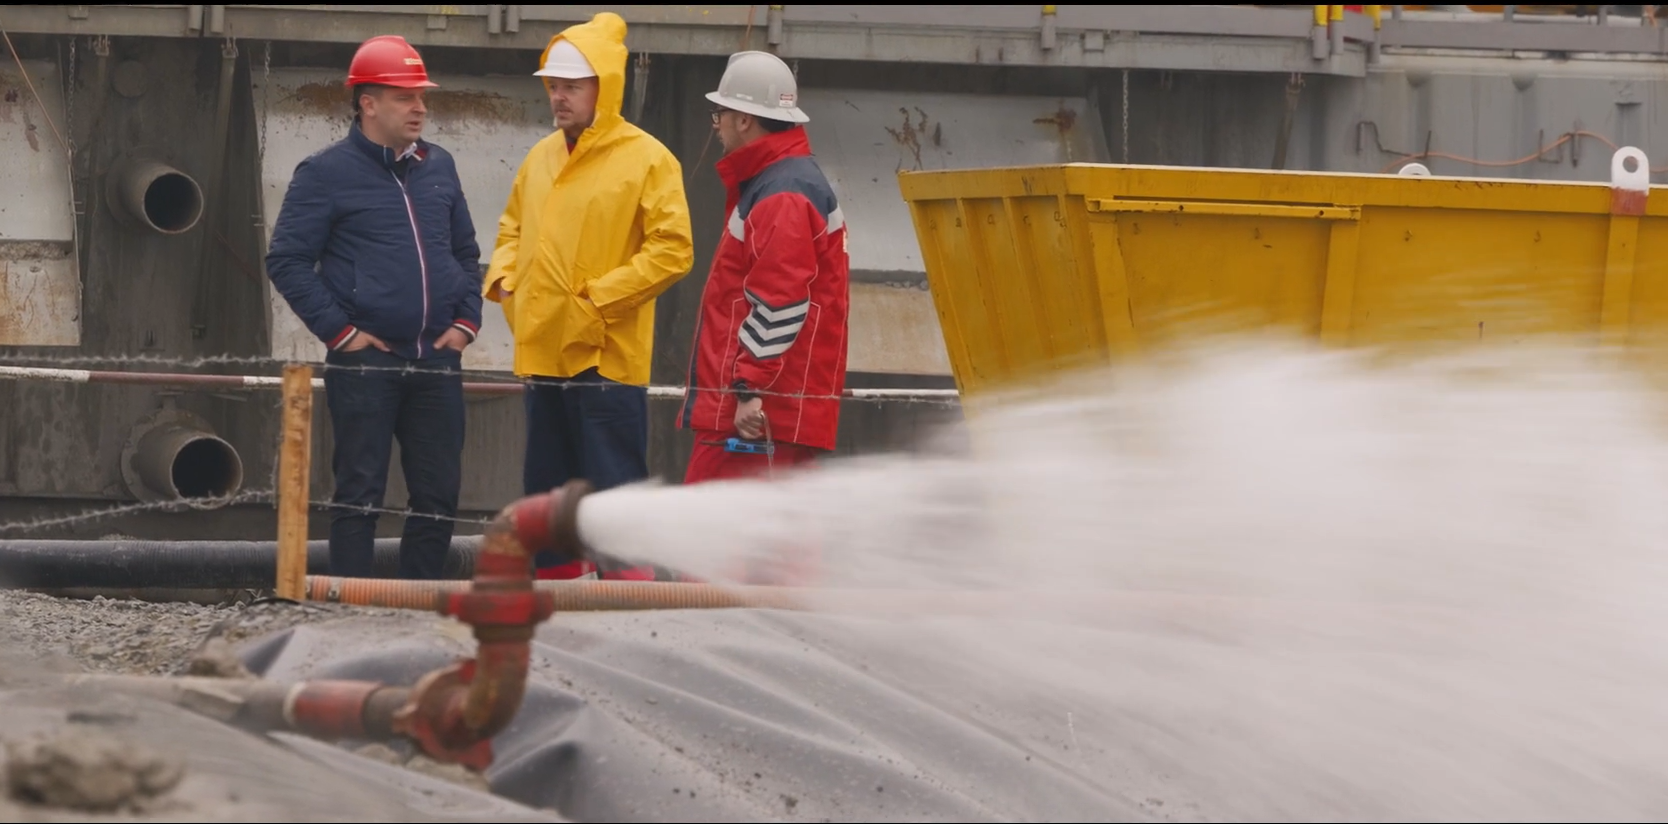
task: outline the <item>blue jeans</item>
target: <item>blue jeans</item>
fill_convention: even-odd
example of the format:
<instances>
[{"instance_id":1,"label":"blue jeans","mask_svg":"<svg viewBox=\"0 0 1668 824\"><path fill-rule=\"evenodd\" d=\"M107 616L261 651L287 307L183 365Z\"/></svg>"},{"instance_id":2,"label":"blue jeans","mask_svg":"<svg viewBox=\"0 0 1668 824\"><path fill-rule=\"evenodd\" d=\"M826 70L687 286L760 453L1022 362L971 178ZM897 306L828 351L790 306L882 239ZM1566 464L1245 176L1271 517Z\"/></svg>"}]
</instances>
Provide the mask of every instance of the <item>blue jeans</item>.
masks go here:
<instances>
[{"instance_id":1,"label":"blue jeans","mask_svg":"<svg viewBox=\"0 0 1668 824\"><path fill-rule=\"evenodd\" d=\"M547 492L579 477L588 481L597 492L647 478L648 411L646 387L623 384L601 377L594 368L567 379L537 377L527 384L524 397L527 431L524 461L524 493L529 495ZM542 553L534 559L540 568L553 564L555 557Z\"/></svg>"},{"instance_id":2,"label":"blue jeans","mask_svg":"<svg viewBox=\"0 0 1668 824\"><path fill-rule=\"evenodd\" d=\"M334 436L333 471L335 482L329 544L331 575L350 577L372 577L377 512L355 511L356 506L382 508L394 439L398 439L408 495L408 510L400 548L399 577L405 579L441 579L458 508L465 420L460 354L452 352L413 362L368 346L352 353L329 352L324 381ZM354 371L354 367L370 367L370 371Z\"/></svg>"}]
</instances>

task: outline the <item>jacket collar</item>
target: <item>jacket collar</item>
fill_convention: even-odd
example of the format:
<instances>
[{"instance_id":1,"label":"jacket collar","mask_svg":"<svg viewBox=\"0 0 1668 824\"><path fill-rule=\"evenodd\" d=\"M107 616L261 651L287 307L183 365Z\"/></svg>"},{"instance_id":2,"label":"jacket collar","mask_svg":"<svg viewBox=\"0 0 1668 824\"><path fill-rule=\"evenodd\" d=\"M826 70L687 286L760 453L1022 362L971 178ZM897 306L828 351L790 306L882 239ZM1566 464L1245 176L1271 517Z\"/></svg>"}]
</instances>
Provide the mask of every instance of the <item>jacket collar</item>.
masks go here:
<instances>
[{"instance_id":1,"label":"jacket collar","mask_svg":"<svg viewBox=\"0 0 1668 824\"><path fill-rule=\"evenodd\" d=\"M785 131L767 135L725 156L717 162L716 168L728 191L735 194L741 183L756 176L770 165L784 158L811 155L811 149L805 129L800 125Z\"/></svg>"},{"instance_id":2,"label":"jacket collar","mask_svg":"<svg viewBox=\"0 0 1668 824\"><path fill-rule=\"evenodd\" d=\"M427 153L427 145L421 138L403 153L397 153L392 149L373 142L363 132L356 118L350 126L349 140L356 148L387 169L392 169L397 161L410 157L417 162L423 162Z\"/></svg>"}]
</instances>

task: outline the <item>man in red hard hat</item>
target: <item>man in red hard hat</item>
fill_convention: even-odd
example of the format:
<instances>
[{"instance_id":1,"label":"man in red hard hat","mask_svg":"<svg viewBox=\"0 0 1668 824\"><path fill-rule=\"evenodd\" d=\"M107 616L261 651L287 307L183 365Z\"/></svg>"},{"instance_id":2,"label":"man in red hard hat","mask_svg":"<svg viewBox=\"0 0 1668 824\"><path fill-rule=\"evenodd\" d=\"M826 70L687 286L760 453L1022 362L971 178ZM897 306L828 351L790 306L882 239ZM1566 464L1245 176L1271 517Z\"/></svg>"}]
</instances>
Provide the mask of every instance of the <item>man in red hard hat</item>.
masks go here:
<instances>
[{"instance_id":1,"label":"man in red hard hat","mask_svg":"<svg viewBox=\"0 0 1668 824\"><path fill-rule=\"evenodd\" d=\"M443 149L420 138L426 121L425 90L435 87L418 52L402 38L389 35L365 40L352 60L347 80L355 116L346 136L297 165L272 233L266 264L270 280L310 331L327 346L324 380L334 439L332 466L335 483L330 534L331 574L352 577L372 577L375 527L383 500L393 441L398 439L409 498L399 563L400 578L442 578L458 503L464 430L461 356L479 332L481 318L480 251L453 157Z\"/></svg>"}]
</instances>

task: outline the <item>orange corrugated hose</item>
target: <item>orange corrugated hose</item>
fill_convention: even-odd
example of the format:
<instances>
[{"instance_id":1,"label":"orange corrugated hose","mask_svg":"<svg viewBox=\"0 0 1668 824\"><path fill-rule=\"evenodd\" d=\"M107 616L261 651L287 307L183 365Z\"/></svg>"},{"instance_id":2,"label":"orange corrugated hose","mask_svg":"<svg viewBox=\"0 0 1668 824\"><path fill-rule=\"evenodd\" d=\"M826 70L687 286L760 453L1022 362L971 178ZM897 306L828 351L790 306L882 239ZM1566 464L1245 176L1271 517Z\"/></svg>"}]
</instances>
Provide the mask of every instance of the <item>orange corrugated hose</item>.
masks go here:
<instances>
[{"instance_id":1,"label":"orange corrugated hose","mask_svg":"<svg viewBox=\"0 0 1668 824\"><path fill-rule=\"evenodd\" d=\"M553 593L557 611L589 611L667 609L756 608L798 609L803 607L790 588L758 586L722 586L695 583L632 581L535 581L535 588ZM465 580L419 581L308 576L307 600L363 606L433 611L444 594L467 591L470 582Z\"/></svg>"}]
</instances>

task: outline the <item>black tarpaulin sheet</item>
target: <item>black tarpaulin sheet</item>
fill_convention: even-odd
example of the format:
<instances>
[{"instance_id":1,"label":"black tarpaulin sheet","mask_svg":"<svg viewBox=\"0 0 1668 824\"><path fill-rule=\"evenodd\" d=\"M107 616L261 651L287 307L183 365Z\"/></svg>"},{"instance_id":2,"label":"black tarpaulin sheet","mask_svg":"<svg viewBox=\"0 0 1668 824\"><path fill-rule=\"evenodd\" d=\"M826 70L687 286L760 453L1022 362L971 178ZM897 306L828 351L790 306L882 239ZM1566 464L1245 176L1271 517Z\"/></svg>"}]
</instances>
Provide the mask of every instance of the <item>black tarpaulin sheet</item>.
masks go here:
<instances>
[{"instance_id":1,"label":"black tarpaulin sheet","mask_svg":"<svg viewBox=\"0 0 1668 824\"><path fill-rule=\"evenodd\" d=\"M324 743L288 735L263 736L244 732L193 712L148 699L84 687L37 686L0 690L0 735L9 745L26 742L40 735L54 740L65 734L106 736L123 748L137 745L183 766L183 778L176 787L138 812L85 812L69 807L15 803L0 794L0 821L281 822L363 821L504 823L511 822L562 822L563 818L449 781L374 760ZM9 758L8 750L0 747L0 765Z\"/></svg>"},{"instance_id":2,"label":"black tarpaulin sheet","mask_svg":"<svg viewBox=\"0 0 1668 824\"><path fill-rule=\"evenodd\" d=\"M1014 688L1003 672L976 679L955 647L935 644L935 627L917 621L909 628L880 619L756 609L558 614L541 628L535 643L532 675L522 710L495 742L497 761L488 774L494 792L534 807L553 809L576 821L1107 821L1166 817L1144 807L1153 800L1128 798L1087 779L1070 712L1059 695ZM265 677L286 681L309 678L363 678L406 683L472 649L465 627L434 617L413 615L411 619L350 620L298 627L246 649L246 664Z\"/></svg>"}]
</instances>

